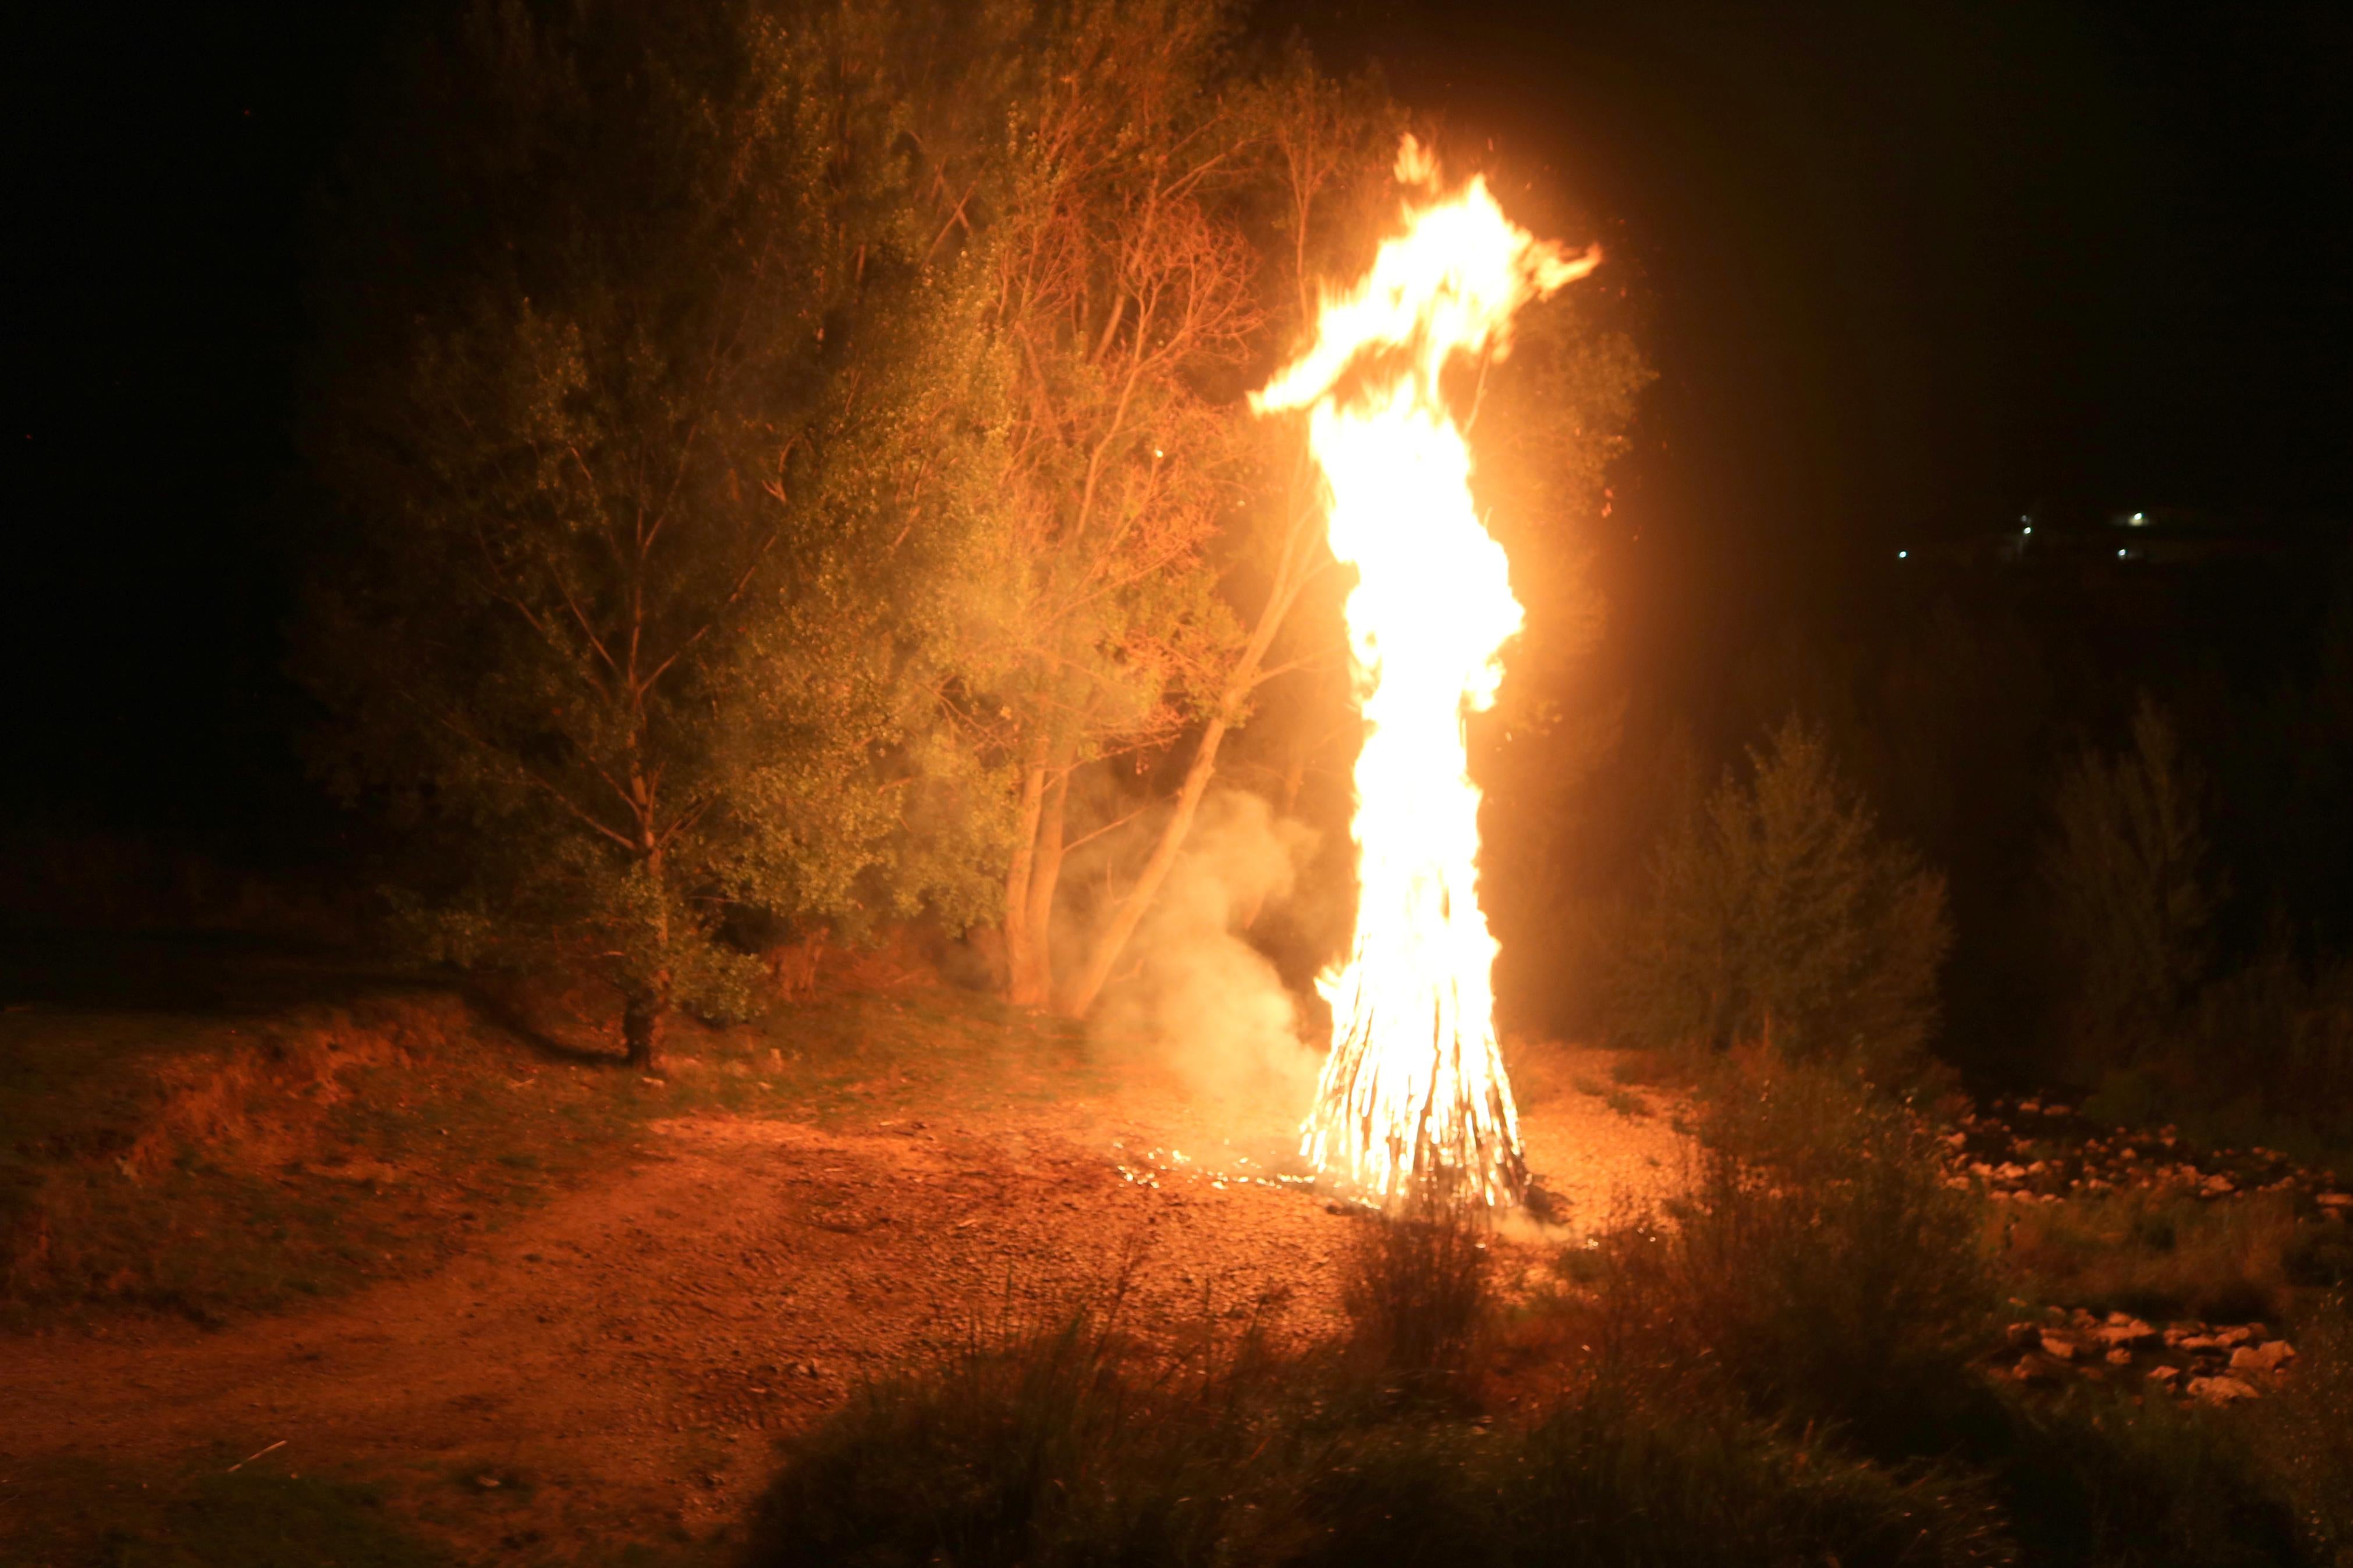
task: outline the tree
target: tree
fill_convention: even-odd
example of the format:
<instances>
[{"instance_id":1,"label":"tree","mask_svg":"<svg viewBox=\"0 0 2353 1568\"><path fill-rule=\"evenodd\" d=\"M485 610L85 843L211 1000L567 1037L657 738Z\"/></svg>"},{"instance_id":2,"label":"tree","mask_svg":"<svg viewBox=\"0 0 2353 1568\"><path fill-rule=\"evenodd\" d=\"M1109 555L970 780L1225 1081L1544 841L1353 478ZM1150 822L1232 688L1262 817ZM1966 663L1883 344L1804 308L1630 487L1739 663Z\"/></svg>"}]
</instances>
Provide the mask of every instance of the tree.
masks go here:
<instances>
[{"instance_id":1,"label":"tree","mask_svg":"<svg viewBox=\"0 0 2353 1568\"><path fill-rule=\"evenodd\" d=\"M2072 976L2077 1025L2108 1046L2123 1045L2135 1030L2152 1033L2168 1024L2205 974L2213 898L2207 883L2200 805L2203 782L2182 754L2170 720L2145 695L2133 716L2131 750L2112 759L2086 747L2069 766L2057 790L2056 835L2047 847L2042 869L2061 950Z\"/></svg>"},{"instance_id":2,"label":"tree","mask_svg":"<svg viewBox=\"0 0 2353 1568\"><path fill-rule=\"evenodd\" d=\"M1101 913L1083 964L1063 1000L1066 1010L1080 1016L1091 1010L1180 853L1217 769L1225 740L1247 720L1261 686L1295 668L1339 664L1336 626L1323 650L1276 659L1303 595L1333 563L1324 542L1324 486L1293 420L1270 425L1253 419L1246 431L1252 481L1224 558L1223 600L1248 605L1246 629L1212 649L1214 658L1196 676L1192 721L1177 747L1187 763L1143 863ZM1317 278L1337 247L1360 247L1374 232L1368 204L1376 192L1386 197L1400 114L1370 83L1335 84L1295 56L1240 100L1235 114L1252 153L1264 252L1275 263L1261 273L1260 321L1295 335L1310 329L1317 307Z\"/></svg>"},{"instance_id":3,"label":"tree","mask_svg":"<svg viewBox=\"0 0 2353 1568\"><path fill-rule=\"evenodd\" d=\"M1951 942L1941 878L1921 868L1910 849L1880 837L1869 810L1838 777L1818 736L1792 719L1750 755L1746 776L1728 775L1698 812L1671 831L1654 857L1650 894L1630 922L1616 986L1620 1027L1641 1043L1665 1047L1766 1045L1793 1059L1824 1059L1882 1076L1902 1074L1923 1047L1936 1020L1937 972Z\"/></svg>"},{"instance_id":4,"label":"tree","mask_svg":"<svg viewBox=\"0 0 2353 1568\"><path fill-rule=\"evenodd\" d=\"M959 921L980 914L1001 837L997 789L976 755L933 721L960 628L951 590L985 541L987 434L970 416L990 368L975 344L989 279L938 243L936 170L912 157L908 82L945 45L998 19L904 4L881 19L722 3L653 15L614 0L487 0L420 49L343 225L334 283L359 304L329 332L311 454L341 539L305 614L300 667L335 715L321 763L348 796L375 793L440 835L449 863L418 913L438 951L455 957L552 945L593 955L621 995L628 1059L650 1068L672 1004L740 999L749 963L717 937L732 905L844 922L931 902Z\"/></svg>"},{"instance_id":5,"label":"tree","mask_svg":"<svg viewBox=\"0 0 2353 1568\"><path fill-rule=\"evenodd\" d=\"M1214 592L1200 626L1229 616L1231 624L1193 644L1159 733L1123 738L1146 784L1166 773L1172 786L1165 799L1132 807L1157 812L1134 869L1099 898L1082 962L1056 991L1041 933L1031 947L1040 967L1022 994L1082 1016L1093 1005L1182 849L1228 741L1253 717L1268 682L1286 676L1327 677L1324 706L1343 710L1347 700L1338 584L1324 540L1325 491L1295 423L1250 420L1229 377L1224 403L1204 410L1221 423L1220 458L1237 473L1219 527L1191 558ZM1258 262L1248 276L1257 361L1313 329L1323 284L1358 273L1394 215L1392 168L1404 116L1374 83L1333 81L1295 54L1258 78L1233 80L1222 100L1214 142L1229 169L1217 216L1253 246ZM1532 534L1582 512L1599 489L1599 475L1618 451L1646 369L1621 331L1577 332L1586 321L1560 312L1535 330L1536 352L1496 376L1497 460L1482 494L1528 508ZM1051 906L1053 855L1041 852L1029 872L1033 926L1042 933ZM1294 779L1305 763L1299 748L1345 734L1350 726L1316 722L1293 738L1284 773ZM1041 814L1041 845L1060 842L1061 783ZM1297 614L1319 582L1333 591L1306 616ZM1478 366L1481 394L1490 366Z\"/></svg>"},{"instance_id":6,"label":"tree","mask_svg":"<svg viewBox=\"0 0 2353 1568\"><path fill-rule=\"evenodd\" d=\"M1221 0L1092 1L1072 6L1036 40L1041 64L1017 100L1014 135L994 206L976 220L992 271L991 350L998 359L998 561L982 637L972 650L974 713L1016 769L1015 833L1003 890L1010 997L1035 1006L1054 999L1051 926L1071 776L1081 766L1166 745L1198 709L1239 634L1218 595L1209 551L1238 501L1245 436L1230 385L1250 345L1259 313L1250 285L1256 262L1238 214L1250 128L1224 96L1228 7Z\"/></svg>"}]
</instances>

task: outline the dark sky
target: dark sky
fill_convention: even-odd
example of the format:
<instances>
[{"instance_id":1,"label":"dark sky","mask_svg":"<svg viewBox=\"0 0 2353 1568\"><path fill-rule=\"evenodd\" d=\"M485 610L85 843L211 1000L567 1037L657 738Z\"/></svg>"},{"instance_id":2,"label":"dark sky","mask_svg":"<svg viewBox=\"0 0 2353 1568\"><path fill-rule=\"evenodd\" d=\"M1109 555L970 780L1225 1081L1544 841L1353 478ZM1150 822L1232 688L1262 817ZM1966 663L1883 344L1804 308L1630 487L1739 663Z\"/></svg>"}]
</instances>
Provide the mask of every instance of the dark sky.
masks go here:
<instances>
[{"instance_id":1,"label":"dark sky","mask_svg":"<svg viewBox=\"0 0 2353 1568\"><path fill-rule=\"evenodd\" d=\"M1299 26L1335 64L1378 56L1401 96L1445 110L1511 167L1601 218L1618 267L1648 298L1660 383L1621 521L1647 537L1624 567L1629 605L1725 651L1776 616L1833 616L1868 580L1852 568L1902 534L1997 526L2035 496L2353 512L2347 363L2353 353L2353 9L2340 5L1829 4L1439 5L1396 0L1274 0L1270 26ZM269 505L285 469L305 195L331 175L346 94L380 41L385 5L280 6L226 1L13 20L12 268L8 558L13 795L88 799L102 816L297 797L286 736L301 709L275 671L287 594L279 531L301 521Z\"/></svg>"}]
</instances>

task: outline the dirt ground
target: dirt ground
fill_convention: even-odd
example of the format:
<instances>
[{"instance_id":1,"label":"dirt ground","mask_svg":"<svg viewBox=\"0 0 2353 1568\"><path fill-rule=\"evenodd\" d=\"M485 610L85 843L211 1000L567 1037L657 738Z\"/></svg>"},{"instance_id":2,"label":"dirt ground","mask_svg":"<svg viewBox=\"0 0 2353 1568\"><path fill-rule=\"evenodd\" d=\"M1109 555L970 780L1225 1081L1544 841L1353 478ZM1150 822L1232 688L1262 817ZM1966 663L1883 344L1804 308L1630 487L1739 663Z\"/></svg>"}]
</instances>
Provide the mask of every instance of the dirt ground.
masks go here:
<instances>
[{"instance_id":1,"label":"dirt ground","mask_svg":"<svg viewBox=\"0 0 2353 1568\"><path fill-rule=\"evenodd\" d=\"M809 1427L870 1379L968 1335L1032 1320L1126 1278L1125 1320L1145 1331L1258 1310L1303 1333L1326 1325L1335 1308L1334 1261L1352 1220L1319 1195L1261 1176L1289 1145L1289 1116L1200 1101L1153 1075L1132 1073L1098 1094L1058 1107L964 1103L840 1131L785 1121L694 1115L658 1122L643 1154L468 1249L429 1278L392 1280L304 1313L248 1321L217 1331L164 1323L0 1342L0 1472L33 1477L63 1461L183 1468L269 1449L254 1466L378 1481L400 1513L468 1558L571 1563L591 1543L723 1542L774 1466L774 1440ZM1683 1145L1658 1093L1613 1087L1605 1052L1557 1055L1523 1122L1533 1169L1568 1206L1566 1229L1513 1233L1525 1256L1662 1192L1683 1167Z\"/></svg>"}]
</instances>

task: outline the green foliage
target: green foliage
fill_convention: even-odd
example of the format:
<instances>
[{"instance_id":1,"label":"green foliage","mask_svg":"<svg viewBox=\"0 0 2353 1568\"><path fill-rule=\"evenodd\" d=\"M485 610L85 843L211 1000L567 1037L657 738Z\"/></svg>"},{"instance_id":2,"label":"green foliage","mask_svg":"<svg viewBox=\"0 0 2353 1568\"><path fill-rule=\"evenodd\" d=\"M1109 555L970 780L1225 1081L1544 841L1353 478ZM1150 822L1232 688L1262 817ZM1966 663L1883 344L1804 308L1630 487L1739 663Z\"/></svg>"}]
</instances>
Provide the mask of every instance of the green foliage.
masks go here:
<instances>
[{"instance_id":1,"label":"green foliage","mask_svg":"<svg viewBox=\"0 0 2353 1568\"><path fill-rule=\"evenodd\" d=\"M1599 1282L1592 1331L1610 1353L1660 1367L1712 1365L1762 1414L1841 1422L1883 1451L1918 1452L1922 1430L1951 1414L1968 1385L1968 1363L1981 1347L1994 1299L1974 1198L1947 1186L1926 1135L1905 1108L1886 1103L1833 1071L1746 1061L1720 1085L1703 1129L1704 1144L1691 1194L1673 1207L1671 1226L1632 1225L1610 1234L1579 1268Z\"/></svg>"},{"instance_id":2,"label":"green foliage","mask_svg":"<svg viewBox=\"0 0 2353 1568\"><path fill-rule=\"evenodd\" d=\"M2209 982L2188 1005L2169 1044L2168 1119L2241 1142L2284 1141L2295 1136L2339 1150L2353 1145L2353 961L2340 957L2314 966L2301 962L2278 940L2239 969ZM2232 1112L2239 1126L2213 1126L2217 1111Z\"/></svg>"},{"instance_id":3,"label":"green foliage","mask_svg":"<svg viewBox=\"0 0 2353 1568\"><path fill-rule=\"evenodd\" d=\"M2207 793L2198 766L2183 755L2169 719L2146 698L2135 715L2131 751L2112 758L2086 750L2067 771L2057 797L2058 832L2046 849L2044 876L2070 994L2059 1023L2069 1031L2066 1058L2100 1089L2094 1103L2122 1122L2173 1121L2200 1136L2232 1142L2297 1143L2316 1154L2353 1141L2353 963L2324 953L2312 959L2283 920L2242 963L2218 971L2213 952L2221 878L2211 869L2202 820Z\"/></svg>"},{"instance_id":4,"label":"green foliage","mask_svg":"<svg viewBox=\"0 0 2353 1568\"><path fill-rule=\"evenodd\" d=\"M301 628L299 668L336 715L320 765L346 796L375 798L429 834L441 857L413 905L447 957L554 945L599 955L638 1018L657 1017L675 994L723 1012L741 1003L745 975L712 942L729 903L845 925L930 904L958 923L989 908L984 866L1001 829L986 766L934 720L956 623L953 588L979 549L987 431L971 416L980 274L954 255L937 257L904 87L941 37L912 3L890 19L794 17L727 3L673 16L590 0L480 4L419 51L382 132L388 149L361 179L332 279L350 308L331 334L311 447L316 479L341 527Z\"/></svg>"},{"instance_id":5,"label":"green foliage","mask_svg":"<svg viewBox=\"0 0 2353 1568\"><path fill-rule=\"evenodd\" d=\"M1217 1562L1219 1542L1238 1510L1231 1476L1248 1455L1252 1421L1231 1367L1163 1375L1098 1319L1082 1312L1058 1328L1000 1344L975 1342L920 1376L893 1379L861 1391L849 1409L799 1442L756 1510L746 1562L763 1566L855 1564L889 1568L947 1562L962 1565L1175 1564Z\"/></svg>"},{"instance_id":6,"label":"green foliage","mask_svg":"<svg viewBox=\"0 0 2353 1568\"><path fill-rule=\"evenodd\" d=\"M2113 759L2086 749L2062 779L2057 798L2057 835L2045 854L2044 871L2057 936L2074 986L2074 1025L2114 1051L2130 1057L2137 1044L2154 1044L2199 982L2208 961L2207 940L2215 901L2205 875L2200 774L2183 756L2172 722L2146 697L2134 715L2131 750Z\"/></svg>"},{"instance_id":7,"label":"green foliage","mask_svg":"<svg viewBox=\"0 0 2353 1568\"><path fill-rule=\"evenodd\" d=\"M1619 1028L1640 1044L1684 1048L1763 1042L1787 1059L1850 1063L1884 1080L1910 1075L1935 1022L1936 973L1950 942L1942 879L1878 833L1870 812L1839 779L1819 737L1793 720L1752 755L1746 777L1727 777L1699 810L1672 828L1654 857L1651 889L1629 925L1614 987Z\"/></svg>"},{"instance_id":8,"label":"green foliage","mask_svg":"<svg viewBox=\"0 0 2353 1568\"><path fill-rule=\"evenodd\" d=\"M1981 1483L1946 1468L1895 1472L1841 1451L1815 1434L1773 1427L1739 1410L1677 1401L1645 1402L1607 1382L1548 1416L1528 1442L1525 1493L1516 1500L1525 1546L1515 1561L1627 1564L1801 1563L1959 1565L2013 1562L2000 1514Z\"/></svg>"},{"instance_id":9,"label":"green foliage","mask_svg":"<svg viewBox=\"0 0 2353 1568\"><path fill-rule=\"evenodd\" d=\"M1209 1363L1158 1361L1082 1318L1059 1331L967 1351L923 1373L880 1384L791 1450L755 1517L746 1564L1256 1563L1308 1565L1584 1562L1608 1565L1995 1563L2011 1560L1981 1489L1941 1471L1898 1474L1717 1405L1652 1403L1615 1384L1577 1389L1529 1426L1425 1409L1406 1417L1352 1385L1343 1362L1229 1352Z\"/></svg>"}]
</instances>

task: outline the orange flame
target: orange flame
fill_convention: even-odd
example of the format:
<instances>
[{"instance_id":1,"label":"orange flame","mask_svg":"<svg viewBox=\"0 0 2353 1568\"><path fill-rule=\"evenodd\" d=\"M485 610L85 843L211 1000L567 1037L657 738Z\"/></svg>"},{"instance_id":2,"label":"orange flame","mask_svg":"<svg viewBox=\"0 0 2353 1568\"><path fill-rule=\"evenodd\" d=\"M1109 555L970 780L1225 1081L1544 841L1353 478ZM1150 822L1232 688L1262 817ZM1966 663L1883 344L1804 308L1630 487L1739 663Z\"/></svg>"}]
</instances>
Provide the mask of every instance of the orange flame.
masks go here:
<instances>
[{"instance_id":1,"label":"orange flame","mask_svg":"<svg viewBox=\"0 0 2353 1568\"><path fill-rule=\"evenodd\" d=\"M1258 413L1308 409L1310 447L1329 486L1329 544L1360 575L1345 607L1366 741L1355 772L1360 896L1351 954L1318 983L1334 1009L1335 1035L1302 1149L1319 1172L1390 1205L1419 1190L1490 1205L1520 1200L1527 1183L1512 1095L1493 1026L1491 972L1497 949L1475 896L1480 792L1467 775L1465 715L1492 706L1502 674L1498 650L1523 625L1504 552L1472 510L1471 451L1440 386L1452 355L1506 353L1514 311L1594 269L1599 251L1570 256L1506 220L1482 177L1451 198L1438 193L1434 160L1409 135L1397 159L1396 178L1407 188L1404 232L1385 242L1358 286L1322 302L1314 342L1251 400Z\"/></svg>"}]
</instances>

